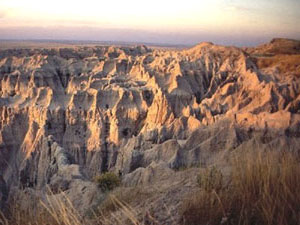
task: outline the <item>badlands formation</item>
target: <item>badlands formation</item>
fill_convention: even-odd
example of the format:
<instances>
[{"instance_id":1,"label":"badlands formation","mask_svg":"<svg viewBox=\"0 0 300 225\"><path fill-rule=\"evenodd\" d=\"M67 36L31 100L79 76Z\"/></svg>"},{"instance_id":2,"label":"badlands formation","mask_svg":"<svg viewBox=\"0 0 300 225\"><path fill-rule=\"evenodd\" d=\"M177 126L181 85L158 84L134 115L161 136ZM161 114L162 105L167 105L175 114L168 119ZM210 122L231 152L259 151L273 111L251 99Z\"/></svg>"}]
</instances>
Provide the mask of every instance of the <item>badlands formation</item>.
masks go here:
<instances>
[{"instance_id":1,"label":"badlands formation","mask_svg":"<svg viewBox=\"0 0 300 225\"><path fill-rule=\"evenodd\" d=\"M194 188L197 167L204 167L215 163L224 161L229 154L246 149L288 149L292 151L300 151L300 41L275 39L268 44L253 48L241 48L220 46L209 43L202 43L190 49L178 50L152 49L145 46L129 47L82 47L47 49L8 49L0 51L0 198L2 209L13 198L17 198L21 206L28 207L36 196L43 198L51 189L51 195L67 195L79 212L85 214L88 209L100 201L101 191L93 181L93 177L107 171L112 171L120 176L124 187L145 187L148 191L160 187L155 196L147 202L155 208L153 215L165 224L176 224L178 207L182 196ZM188 173L177 172L181 168L191 168ZM173 206L165 210L164 205Z\"/></svg>"}]
</instances>

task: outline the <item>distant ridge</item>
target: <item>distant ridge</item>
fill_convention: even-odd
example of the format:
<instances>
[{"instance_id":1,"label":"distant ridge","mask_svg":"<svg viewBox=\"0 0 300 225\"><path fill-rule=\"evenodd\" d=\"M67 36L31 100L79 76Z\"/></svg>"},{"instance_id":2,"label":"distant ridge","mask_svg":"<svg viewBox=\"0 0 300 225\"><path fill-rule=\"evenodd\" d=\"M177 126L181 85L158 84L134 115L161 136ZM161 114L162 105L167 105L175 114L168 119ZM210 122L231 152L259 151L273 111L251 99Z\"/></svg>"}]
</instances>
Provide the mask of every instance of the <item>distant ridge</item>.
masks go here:
<instances>
[{"instance_id":1,"label":"distant ridge","mask_svg":"<svg viewBox=\"0 0 300 225\"><path fill-rule=\"evenodd\" d=\"M142 45L146 45L150 47L155 47L176 48L187 48L192 46L190 45L177 44L159 43L138 42L134 42L112 41L98 41L90 40L92 41L86 40L75 40L43 39L23 39L25 40L19 39L0 39L0 43L6 44L10 44L11 45L6 48L13 47L21 47L27 45L25 44L32 46L41 46L49 44L51 45L55 44L62 45L68 45L72 46L77 45L89 45L97 46L95 45L110 46L112 45L117 46L131 46ZM2 46L3 49L6 46Z\"/></svg>"}]
</instances>

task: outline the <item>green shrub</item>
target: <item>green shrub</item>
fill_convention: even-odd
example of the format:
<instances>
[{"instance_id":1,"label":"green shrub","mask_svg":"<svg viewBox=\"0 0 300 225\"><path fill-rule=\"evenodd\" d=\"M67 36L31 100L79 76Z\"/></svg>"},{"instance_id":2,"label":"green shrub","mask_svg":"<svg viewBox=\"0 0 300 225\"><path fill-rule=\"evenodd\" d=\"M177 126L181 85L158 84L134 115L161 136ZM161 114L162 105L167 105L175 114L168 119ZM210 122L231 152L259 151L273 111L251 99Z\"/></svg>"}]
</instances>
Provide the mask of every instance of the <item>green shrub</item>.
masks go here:
<instances>
[{"instance_id":1,"label":"green shrub","mask_svg":"<svg viewBox=\"0 0 300 225\"><path fill-rule=\"evenodd\" d=\"M103 191L110 191L119 186L120 186L121 182L120 178L115 174L111 172L107 172L107 173L102 174L95 177L95 181L101 189Z\"/></svg>"}]
</instances>

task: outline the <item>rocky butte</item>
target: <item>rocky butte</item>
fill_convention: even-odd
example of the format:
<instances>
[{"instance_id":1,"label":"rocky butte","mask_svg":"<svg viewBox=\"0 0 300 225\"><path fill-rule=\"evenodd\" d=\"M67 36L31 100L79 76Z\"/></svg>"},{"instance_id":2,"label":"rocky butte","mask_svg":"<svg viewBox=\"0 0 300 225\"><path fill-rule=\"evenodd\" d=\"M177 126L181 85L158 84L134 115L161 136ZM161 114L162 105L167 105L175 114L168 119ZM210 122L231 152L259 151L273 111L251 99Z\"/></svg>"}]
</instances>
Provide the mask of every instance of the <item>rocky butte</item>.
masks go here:
<instances>
[{"instance_id":1,"label":"rocky butte","mask_svg":"<svg viewBox=\"0 0 300 225\"><path fill-rule=\"evenodd\" d=\"M226 161L233 152L251 151L256 149L278 151L286 149L292 152L300 152L300 42L286 39L274 39L270 43L254 48L242 48L221 46L210 43L202 43L189 49L179 50L151 48L144 46L131 47L97 46L93 47L75 46L71 48L20 49L22 48L0 50L0 199L3 210L15 200L22 209L36 209L36 199L42 199L66 196L82 216L87 214L91 208L100 204L106 196L93 180L94 176L110 171L121 177L123 190L141 190L145 192L140 200L133 201L131 205L135 211L144 206L154 218L162 224L180 224L179 210L184 195L197 189L196 179L199 169L218 164L225 175L228 168Z\"/></svg>"}]
</instances>

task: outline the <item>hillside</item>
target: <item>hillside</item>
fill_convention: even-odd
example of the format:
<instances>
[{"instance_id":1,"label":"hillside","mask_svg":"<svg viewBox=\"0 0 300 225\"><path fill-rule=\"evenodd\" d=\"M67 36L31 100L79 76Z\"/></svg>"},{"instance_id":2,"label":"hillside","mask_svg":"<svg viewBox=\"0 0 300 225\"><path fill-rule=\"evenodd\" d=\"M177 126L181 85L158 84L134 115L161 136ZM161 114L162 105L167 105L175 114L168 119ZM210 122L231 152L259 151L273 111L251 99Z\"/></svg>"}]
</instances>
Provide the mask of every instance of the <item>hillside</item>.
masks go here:
<instances>
[{"instance_id":1,"label":"hillside","mask_svg":"<svg viewBox=\"0 0 300 225\"><path fill-rule=\"evenodd\" d=\"M179 211L182 197L197 189L197 175L202 168L216 165L226 174L228 170L228 160L233 153L261 150L300 152L300 54L299 41L275 39L268 44L253 48L244 49L215 45L211 43L202 43L190 49L178 50L151 49L145 46L125 47L106 46L61 48L17 49L0 50L0 173L0 197L2 196L2 209L10 202L17 201L21 208L36 208L34 199L52 198L66 195L81 215L86 215L91 207L97 205L105 195L93 180L95 176L111 170L120 177L125 190L142 188L142 200L133 202L132 208L139 210L141 201L148 202L152 208L151 215L162 224L180 224Z\"/></svg>"}]
</instances>

